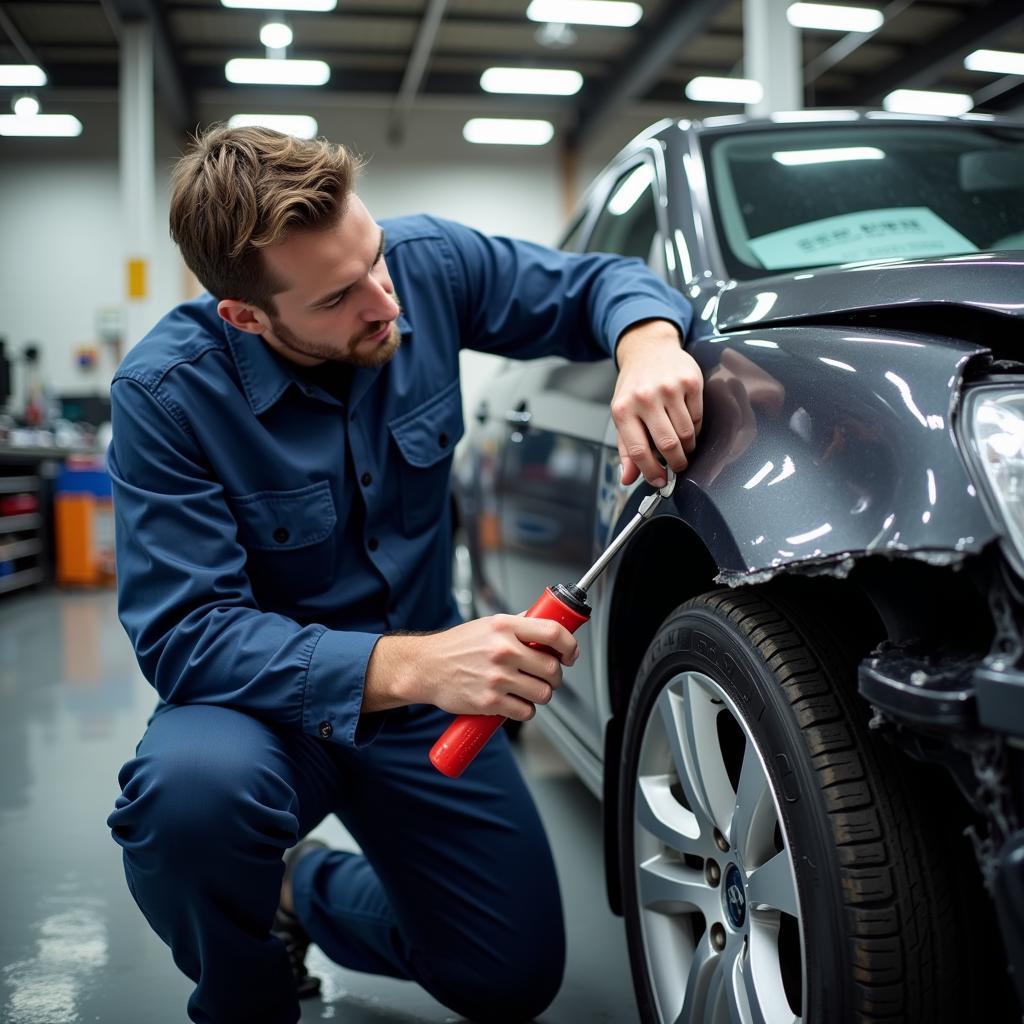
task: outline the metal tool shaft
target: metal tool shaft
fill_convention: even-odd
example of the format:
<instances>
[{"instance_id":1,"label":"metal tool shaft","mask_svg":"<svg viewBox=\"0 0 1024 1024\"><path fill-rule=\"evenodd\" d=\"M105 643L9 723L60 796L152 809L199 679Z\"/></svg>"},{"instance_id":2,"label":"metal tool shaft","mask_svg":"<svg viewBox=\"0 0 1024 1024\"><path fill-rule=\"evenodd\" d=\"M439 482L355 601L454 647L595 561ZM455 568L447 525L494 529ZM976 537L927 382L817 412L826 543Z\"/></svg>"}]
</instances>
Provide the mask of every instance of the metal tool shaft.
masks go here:
<instances>
[{"instance_id":1,"label":"metal tool shaft","mask_svg":"<svg viewBox=\"0 0 1024 1024\"><path fill-rule=\"evenodd\" d=\"M598 559L576 585L580 589L586 592L592 584L603 571L614 556L626 542L644 520L648 518L652 510L660 501L662 496L658 491L647 496L641 504L638 512L609 545Z\"/></svg>"}]
</instances>

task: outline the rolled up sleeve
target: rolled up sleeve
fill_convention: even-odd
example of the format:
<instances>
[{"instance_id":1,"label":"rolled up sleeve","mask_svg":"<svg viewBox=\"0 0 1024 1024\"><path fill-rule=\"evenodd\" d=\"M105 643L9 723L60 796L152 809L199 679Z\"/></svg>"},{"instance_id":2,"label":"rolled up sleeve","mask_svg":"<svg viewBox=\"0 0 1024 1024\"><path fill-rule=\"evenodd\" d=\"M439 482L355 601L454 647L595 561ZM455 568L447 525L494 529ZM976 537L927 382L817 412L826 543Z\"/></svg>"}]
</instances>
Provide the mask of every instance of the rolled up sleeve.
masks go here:
<instances>
[{"instance_id":1,"label":"rolled up sleeve","mask_svg":"<svg viewBox=\"0 0 1024 1024\"><path fill-rule=\"evenodd\" d=\"M246 557L222 485L214 478L180 408L141 382L121 376L111 388L113 437L108 455L108 467L113 481L119 617L132 642L143 673L164 700L173 704L205 703L228 706L352 747L371 741L379 725L359 729L365 668L379 634L343 632L317 624L301 625L283 614L261 610L256 604L245 569Z\"/></svg>"}]
</instances>

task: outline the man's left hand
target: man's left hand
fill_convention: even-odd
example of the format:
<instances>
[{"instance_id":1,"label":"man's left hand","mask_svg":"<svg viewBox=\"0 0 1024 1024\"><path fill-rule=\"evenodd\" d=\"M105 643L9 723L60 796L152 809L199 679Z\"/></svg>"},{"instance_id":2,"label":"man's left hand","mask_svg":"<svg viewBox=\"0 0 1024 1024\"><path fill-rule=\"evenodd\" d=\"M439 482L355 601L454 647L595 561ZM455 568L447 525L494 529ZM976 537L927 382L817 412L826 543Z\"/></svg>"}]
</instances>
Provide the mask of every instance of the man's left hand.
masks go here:
<instances>
[{"instance_id":1,"label":"man's left hand","mask_svg":"<svg viewBox=\"0 0 1024 1024\"><path fill-rule=\"evenodd\" d=\"M616 348L616 358L620 369L610 409L618 430L618 445L624 486L633 483L641 473L652 486L661 487L666 481L664 471L657 457L658 451L677 474L685 470L701 427L703 379L699 365L682 349L678 328L669 321L651 320L633 326L621 335Z\"/></svg>"}]
</instances>

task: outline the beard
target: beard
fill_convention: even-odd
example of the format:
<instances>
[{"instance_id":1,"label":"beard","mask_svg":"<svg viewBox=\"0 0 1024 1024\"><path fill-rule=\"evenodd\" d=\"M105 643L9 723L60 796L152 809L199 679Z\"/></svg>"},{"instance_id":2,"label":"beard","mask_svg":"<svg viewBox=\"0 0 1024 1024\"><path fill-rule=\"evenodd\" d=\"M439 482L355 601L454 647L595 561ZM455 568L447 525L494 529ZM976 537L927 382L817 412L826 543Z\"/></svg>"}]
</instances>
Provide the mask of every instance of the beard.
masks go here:
<instances>
[{"instance_id":1,"label":"beard","mask_svg":"<svg viewBox=\"0 0 1024 1024\"><path fill-rule=\"evenodd\" d=\"M370 350L363 352L358 351L360 345L368 338L381 331L386 323L382 321L371 325L349 342L343 350L322 342L315 342L299 337L275 317L270 317L275 336L283 346L301 355L327 361L346 363L355 367L374 368L383 365L391 359L400 345L401 337L396 321L392 321L387 336Z\"/></svg>"}]
</instances>

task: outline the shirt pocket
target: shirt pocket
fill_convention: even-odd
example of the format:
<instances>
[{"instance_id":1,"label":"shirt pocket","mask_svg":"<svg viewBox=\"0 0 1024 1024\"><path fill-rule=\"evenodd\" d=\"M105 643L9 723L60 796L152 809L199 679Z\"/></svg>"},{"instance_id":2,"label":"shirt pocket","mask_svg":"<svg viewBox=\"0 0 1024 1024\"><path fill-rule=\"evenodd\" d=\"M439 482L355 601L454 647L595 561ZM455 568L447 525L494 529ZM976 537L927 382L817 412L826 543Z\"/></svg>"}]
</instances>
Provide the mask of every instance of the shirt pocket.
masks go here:
<instances>
[{"instance_id":1,"label":"shirt pocket","mask_svg":"<svg viewBox=\"0 0 1024 1024\"><path fill-rule=\"evenodd\" d=\"M402 523L407 535L416 535L441 521L447 508L449 475L454 447L464 434L461 392L457 379L439 393L413 409L389 421L388 428L400 454Z\"/></svg>"},{"instance_id":2,"label":"shirt pocket","mask_svg":"<svg viewBox=\"0 0 1024 1024\"><path fill-rule=\"evenodd\" d=\"M263 491L230 499L238 526L239 540L248 552L247 569L257 595L272 602L276 598L298 599L321 591L331 583L334 571L336 511L329 481L321 481L307 487L285 491Z\"/></svg>"}]
</instances>

